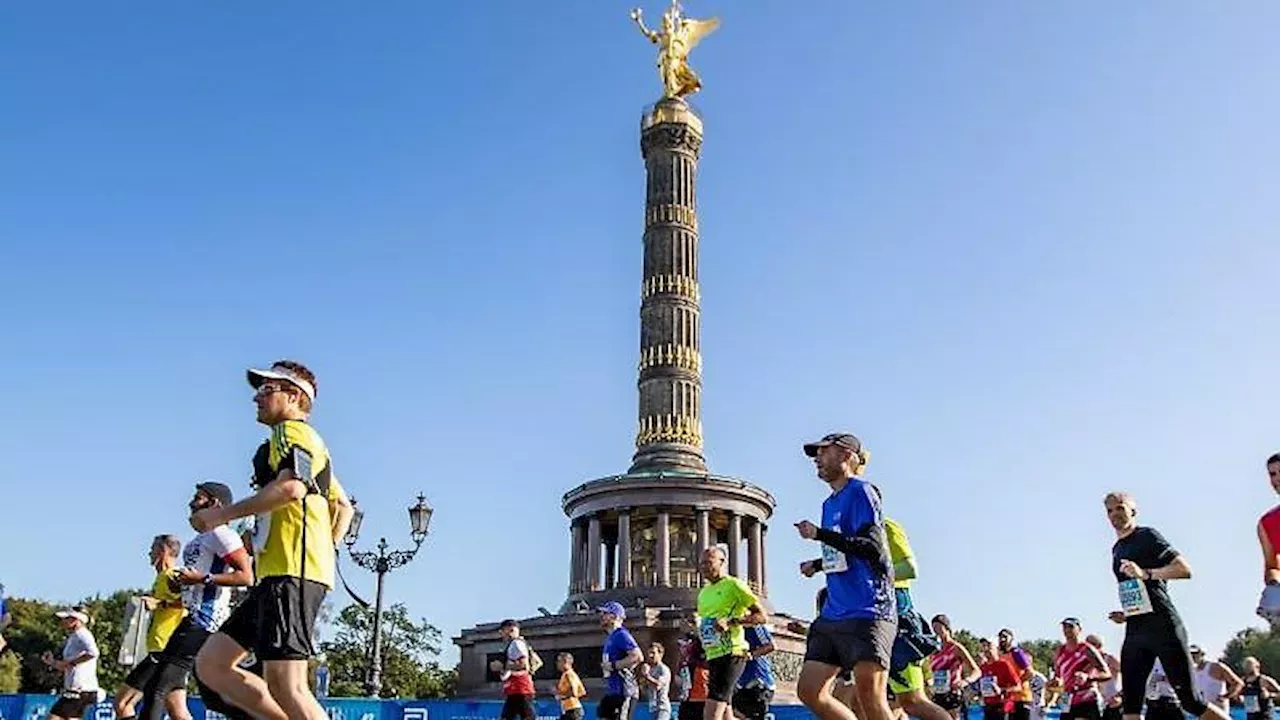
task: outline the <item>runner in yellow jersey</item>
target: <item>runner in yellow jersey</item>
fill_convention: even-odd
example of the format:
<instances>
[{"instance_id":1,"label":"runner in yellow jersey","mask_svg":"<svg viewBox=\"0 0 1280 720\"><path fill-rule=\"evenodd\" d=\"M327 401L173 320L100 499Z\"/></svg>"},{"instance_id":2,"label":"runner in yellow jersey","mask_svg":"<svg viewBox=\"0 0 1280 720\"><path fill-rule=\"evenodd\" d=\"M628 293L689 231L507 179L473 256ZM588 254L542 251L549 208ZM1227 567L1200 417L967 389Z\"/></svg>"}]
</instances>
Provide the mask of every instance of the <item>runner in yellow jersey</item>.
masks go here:
<instances>
[{"instance_id":1,"label":"runner in yellow jersey","mask_svg":"<svg viewBox=\"0 0 1280 720\"><path fill-rule=\"evenodd\" d=\"M135 716L136 706L142 696L142 691L161 666L155 654L163 650L173 632L186 614L180 592L170 583L170 572L175 568L181 548L181 541L175 535L158 535L153 538L149 553L149 561L156 572L150 593L142 598L144 604L152 614L146 637L148 654L129 672L114 699L115 715L121 720L132 720ZM170 709L170 714L179 720L185 716L186 708L175 706Z\"/></svg>"},{"instance_id":2,"label":"runner in yellow jersey","mask_svg":"<svg viewBox=\"0 0 1280 720\"><path fill-rule=\"evenodd\" d=\"M903 631L910 627L910 616L918 617L910 593L910 587L919 572L906 532L900 524L891 518L885 517L884 522L886 541L894 571L894 586L899 622L898 626L899 636L894 643L902 642ZM891 667L888 677L888 687L896 703L909 715L920 720L952 720L949 713L931 701L925 691L923 660L908 663L905 669L895 672ZM923 618L918 619L923 627Z\"/></svg>"},{"instance_id":3,"label":"runner in yellow jersey","mask_svg":"<svg viewBox=\"0 0 1280 720\"><path fill-rule=\"evenodd\" d=\"M229 506L202 509L193 516L193 523L200 532L243 517L256 516L253 544L258 583L217 632L202 647L197 658L197 677L229 702L261 720L329 720L308 687L308 662L314 654L315 621L326 594L333 586L336 548L350 521L353 509L333 470L329 452L321 436L306 422L316 396L315 374L298 362L281 360L264 370L250 369L246 374L253 389L258 422L271 428L270 438L260 446L254 458L255 495ZM237 667L251 650L263 664L262 679Z\"/></svg>"}]
</instances>

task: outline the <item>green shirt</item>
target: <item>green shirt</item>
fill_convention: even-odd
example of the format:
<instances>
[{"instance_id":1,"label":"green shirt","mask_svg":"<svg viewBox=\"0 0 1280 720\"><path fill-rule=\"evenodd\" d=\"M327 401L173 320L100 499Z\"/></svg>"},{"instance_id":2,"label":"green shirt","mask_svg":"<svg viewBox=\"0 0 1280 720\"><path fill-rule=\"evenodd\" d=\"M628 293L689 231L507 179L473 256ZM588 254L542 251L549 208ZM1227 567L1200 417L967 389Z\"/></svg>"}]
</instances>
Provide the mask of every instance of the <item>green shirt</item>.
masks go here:
<instances>
[{"instance_id":1,"label":"green shirt","mask_svg":"<svg viewBox=\"0 0 1280 720\"><path fill-rule=\"evenodd\" d=\"M745 655L749 648L741 625L730 625L728 630L722 633L715 628L714 621L720 618L740 618L747 614L750 607L759 601L744 582L735 577L725 576L719 580L702 588L697 598L697 612L700 636L706 659L710 660L729 655Z\"/></svg>"},{"instance_id":2,"label":"green shirt","mask_svg":"<svg viewBox=\"0 0 1280 720\"><path fill-rule=\"evenodd\" d=\"M889 518L884 518L884 524L891 563L895 565L914 556L904 529L895 521ZM913 580L907 579L895 580L894 588L909 588Z\"/></svg>"}]
</instances>

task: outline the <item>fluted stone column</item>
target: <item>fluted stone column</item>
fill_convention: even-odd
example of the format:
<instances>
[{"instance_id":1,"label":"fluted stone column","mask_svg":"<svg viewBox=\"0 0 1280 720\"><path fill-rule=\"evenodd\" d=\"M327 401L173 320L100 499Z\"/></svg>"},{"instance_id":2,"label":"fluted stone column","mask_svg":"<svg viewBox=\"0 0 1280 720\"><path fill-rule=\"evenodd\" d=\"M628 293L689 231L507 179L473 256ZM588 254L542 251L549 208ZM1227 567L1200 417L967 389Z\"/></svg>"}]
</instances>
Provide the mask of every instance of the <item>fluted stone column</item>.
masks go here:
<instances>
[{"instance_id":1,"label":"fluted stone column","mask_svg":"<svg viewBox=\"0 0 1280 720\"><path fill-rule=\"evenodd\" d=\"M762 541L761 524L759 520L751 519L748 530L748 581L754 588L757 593L762 585Z\"/></svg>"},{"instance_id":2,"label":"fluted stone column","mask_svg":"<svg viewBox=\"0 0 1280 720\"><path fill-rule=\"evenodd\" d=\"M598 515L591 515L588 522L587 541L587 564L585 580L586 591L596 591L602 589L600 581L601 542L601 523Z\"/></svg>"},{"instance_id":3,"label":"fluted stone column","mask_svg":"<svg viewBox=\"0 0 1280 720\"><path fill-rule=\"evenodd\" d=\"M656 537L656 555L657 584L661 587L670 587L670 532L669 513L664 510L660 510L657 516Z\"/></svg>"},{"instance_id":4,"label":"fluted stone column","mask_svg":"<svg viewBox=\"0 0 1280 720\"><path fill-rule=\"evenodd\" d=\"M631 554L632 550L631 535L630 513L629 509L625 509L620 512L618 522L618 569L617 578L619 587L631 587L633 583L633 578Z\"/></svg>"},{"instance_id":5,"label":"fluted stone column","mask_svg":"<svg viewBox=\"0 0 1280 720\"><path fill-rule=\"evenodd\" d=\"M762 523L761 534L761 551L760 555L761 559L761 589L760 594L767 597L768 593L767 572L767 540L768 526Z\"/></svg>"},{"instance_id":6,"label":"fluted stone column","mask_svg":"<svg viewBox=\"0 0 1280 720\"><path fill-rule=\"evenodd\" d=\"M740 557L740 542L742 535L742 516L734 512L730 518L728 530L728 574L737 577L741 578Z\"/></svg>"},{"instance_id":7,"label":"fluted stone column","mask_svg":"<svg viewBox=\"0 0 1280 720\"><path fill-rule=\"evenodd\" d=\"M642 117L641 148L647 175L642 288L639 376L639 426L631 472L675 467L705 473L701 421L700 294L698 280L698 225L696 209L695 179L702 140L702 122L682 100L671 98L660 101Z\"/></svg>"},{"instance_id":8,"label":"fluted stone column","mask_svg":"<svg viewBox=\"0 0 1280 720\"><path fill-rule=\"evenodd\" d=\"M582 525L577 522L571 522L571 549L570 594L579 592L582 585L583 567L584 563L582 553L585 540Z\"/></svg>"},{"instance_id":9,"label":"fluted stone column","mask_svg":"<svg viewBox=\"0 0 1280 720\"><path fill-rule=\"evenodd\" d=\"M616 587L616 569L617 565L616 550L616 541L612 541L606 540L604 544L604 586L606 589Z\"/></svg>"}]
</instances>

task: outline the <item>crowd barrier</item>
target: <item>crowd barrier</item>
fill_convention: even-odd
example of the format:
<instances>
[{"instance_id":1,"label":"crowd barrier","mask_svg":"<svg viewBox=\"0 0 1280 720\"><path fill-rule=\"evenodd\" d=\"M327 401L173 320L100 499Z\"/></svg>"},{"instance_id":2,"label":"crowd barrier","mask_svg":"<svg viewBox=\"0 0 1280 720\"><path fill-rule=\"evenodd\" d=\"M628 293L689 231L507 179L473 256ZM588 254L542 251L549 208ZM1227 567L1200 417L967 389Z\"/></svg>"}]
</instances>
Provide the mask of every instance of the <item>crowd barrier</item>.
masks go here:
<instances>
[{"instance_id":1,"label":"crowd barrier","mask_svg":"<svg viewBox=\"0 0 1280 720\"><path fill-rule=\"evenodd\" d=\"M381 700L334 698L321 701L331 720L498 720L502 706L502 701L432 700ZM58 695L0 695L0 720L44 720ZM768 720L813 720L811 713L800 705L774 705ZM225 720L224 716L206 709L200 697L189 698L189 707L194 720ZM540 700L536 702L537 720L558 720L560 713L558 705L554 700ZM110 701L96 705L85 712L84 720L116 720ZM650 720L647 705L640 704L633 720ZM589 719L595 718L595 703L586 702L584 716ZM1232 708L1233 720L1245 720L1242 708ZM981 718L981 712L971 707L969 718ZM1056 720L1058 713L1051 710L1048 720Z\"/></svg>"}]
</instances>

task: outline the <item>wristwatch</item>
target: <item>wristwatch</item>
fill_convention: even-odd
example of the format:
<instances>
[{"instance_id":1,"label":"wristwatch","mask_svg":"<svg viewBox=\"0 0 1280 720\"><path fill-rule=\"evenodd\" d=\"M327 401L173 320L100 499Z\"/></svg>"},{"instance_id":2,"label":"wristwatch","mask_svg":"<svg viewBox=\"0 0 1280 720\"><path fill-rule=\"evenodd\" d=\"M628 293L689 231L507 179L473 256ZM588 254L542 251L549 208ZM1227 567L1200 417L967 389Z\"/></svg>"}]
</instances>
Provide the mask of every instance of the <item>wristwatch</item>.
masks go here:
<instances>
[{"instance_id":1,"label":"wristwatch","mask_svg":"<svg viewBox=\"0 0 1280 720\"><path fill-rule=\"evenodd\" d=\"M202 580L202 584L206 586L214 585L214 575L207 573Z\"/></svg>"}]
</instances>

